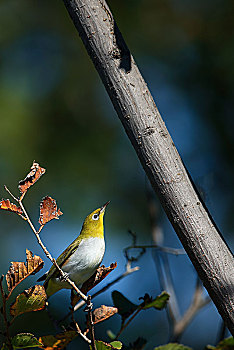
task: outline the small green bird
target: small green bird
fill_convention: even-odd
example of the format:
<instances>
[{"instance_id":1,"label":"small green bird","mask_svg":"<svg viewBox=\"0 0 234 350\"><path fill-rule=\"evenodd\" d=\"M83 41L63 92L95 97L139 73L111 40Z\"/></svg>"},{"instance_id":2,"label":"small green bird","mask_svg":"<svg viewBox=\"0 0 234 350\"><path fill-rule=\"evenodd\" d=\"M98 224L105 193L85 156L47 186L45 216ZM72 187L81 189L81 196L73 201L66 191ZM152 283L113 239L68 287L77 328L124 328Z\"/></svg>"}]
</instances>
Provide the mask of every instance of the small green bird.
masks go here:
<instances>
[{"instance_id":1,"label":"small green bird","mask_svg":"<svg viewBox=\"0 0 234 350\"><path fill-rule=\"evenodd\" d=\"M104 229L104 224L103 220L106 207L110 202L106 202L102 207L95 210L90 214L85 219L79 236L74 240L56 260L58 264L73 282L80 288L84 282L88 280L94 273L99 266L103 258L105 250ZM48 297L52 295L61 289L65 288L67 289L71 289L71 287L67 282L63 281L59 273L53 264L49 271L37 280L40 281L45 280L44 285Z\"/></svg>"}]
</instances>

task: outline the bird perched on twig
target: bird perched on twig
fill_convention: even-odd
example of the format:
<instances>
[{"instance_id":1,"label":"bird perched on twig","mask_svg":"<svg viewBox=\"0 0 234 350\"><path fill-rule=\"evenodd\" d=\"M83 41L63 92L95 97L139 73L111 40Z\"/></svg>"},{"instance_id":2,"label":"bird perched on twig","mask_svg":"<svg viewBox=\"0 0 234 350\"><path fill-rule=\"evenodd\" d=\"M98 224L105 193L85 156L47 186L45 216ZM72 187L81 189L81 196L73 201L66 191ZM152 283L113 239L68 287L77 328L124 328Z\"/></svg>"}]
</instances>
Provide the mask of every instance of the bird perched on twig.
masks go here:
<instances>
[{"instance_id":1,"label":"bird perched on twig","mask_svg":"<svg viewBox=\"0 0 234 350\"><path fill-rule=\"evenodd\" d=\"M104 215L106 207L109 203L108 201L101 207L95 210L85 218L80 234L61 254L56 261L61 268L76 285L80 288L84 282L88 280L94 273L99 266L103 258L105 250L104 229ZM53 264L49 271L39 278L38 281L45 280L44 285L48 297L52 295L63 288L70 289L72 288L70 284L63 280L59 272Z\"/></svg>"}]
</instances>

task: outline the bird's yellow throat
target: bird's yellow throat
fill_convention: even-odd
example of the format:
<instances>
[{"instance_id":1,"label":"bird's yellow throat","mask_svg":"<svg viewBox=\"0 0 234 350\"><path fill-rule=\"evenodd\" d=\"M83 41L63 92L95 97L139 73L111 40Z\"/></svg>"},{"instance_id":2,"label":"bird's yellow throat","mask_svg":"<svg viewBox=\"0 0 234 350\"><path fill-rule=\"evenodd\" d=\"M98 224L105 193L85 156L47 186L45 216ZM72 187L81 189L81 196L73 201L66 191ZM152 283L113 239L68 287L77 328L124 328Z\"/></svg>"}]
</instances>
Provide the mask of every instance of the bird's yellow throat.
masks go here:
<instances>
[{"instance_id":1,"label":"bird's yellow throat","mask_svg":"<svg viewBox=\"0 0 234 350\"><path fill-rule=\"evenodd\" d=\"M104 209L101 213L100 211L100 207L99 209L97 209L87 216L85 220L84 221L81 232L79 238L80 236L83 238L93 237L97 237L104 238L104 225L103 220L104 222L104 215L105 211Z\"/></svg>"}]
</instances>

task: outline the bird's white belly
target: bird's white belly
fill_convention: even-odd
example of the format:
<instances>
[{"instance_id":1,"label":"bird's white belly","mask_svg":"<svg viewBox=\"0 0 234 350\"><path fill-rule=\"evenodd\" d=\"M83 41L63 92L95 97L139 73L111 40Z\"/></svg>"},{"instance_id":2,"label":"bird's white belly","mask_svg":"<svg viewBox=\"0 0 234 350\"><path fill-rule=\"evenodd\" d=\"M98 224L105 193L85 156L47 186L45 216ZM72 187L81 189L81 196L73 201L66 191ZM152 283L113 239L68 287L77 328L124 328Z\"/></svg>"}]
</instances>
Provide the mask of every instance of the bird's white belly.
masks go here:
<instances>
[{"instance_id":1,"label":"bird's white belly","mask_svg":"<svg viewBox=\"0 0 234 350\"><path fill-rule=\"evenodd\" d=\"M76 283L79 288L96 270L100 264L103 258L105 250L105 242L103 238L96 237L92 237L86 239L82 241L76 251L69 258L66 264L62 267L63 271L67 273L70 279ZM60 283L64 284L62 288L72 288L64 282L63 282L57 277L54 282Z\"/></svg>"}]
</instances>

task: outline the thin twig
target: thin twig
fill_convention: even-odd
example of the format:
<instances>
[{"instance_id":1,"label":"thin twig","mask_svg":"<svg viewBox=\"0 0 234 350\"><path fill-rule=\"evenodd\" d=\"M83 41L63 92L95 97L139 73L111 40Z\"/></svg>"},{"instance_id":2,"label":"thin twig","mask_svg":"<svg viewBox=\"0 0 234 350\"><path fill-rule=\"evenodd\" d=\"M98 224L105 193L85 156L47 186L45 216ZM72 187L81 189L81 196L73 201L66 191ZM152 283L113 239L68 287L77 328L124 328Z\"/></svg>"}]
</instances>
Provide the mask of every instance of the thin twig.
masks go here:
<instances>
[{"instance_id":1,"label":"thin twig","mask_svg":"<svg viewBox=\"0 0 234 350\"><path fill-rule=\"evenodd\" d=\"M132 273L139 270L141 268L138 266L134 267L134 268L126 266L126 271L120 275L115 279L102 288L98 291L92 295L92 299L93 299L99 295L104 292L108 289L113 285L115 284ZM84 305L85 305L85 303L84 301L80 301L79 304L78 302L74 308L74 311L76 311ZM66 315L66 317L68 316L70 315Z\"/></svg>"},{"instance_id":2,"label":"thin twig","mask_svg":"<svg viewBox=\"0 0 234 350\"><path fill-rule=\"evenodd\" d=\"M163 270L163 265L160 252L159 251L155 251L153 255L153 258L157 272L159 281L160 287L161 290L165 290L169 292L169 291L167 288L166 277ZM171 333L173 329L176 320L173 309L174 303L174 301L171 301L171 294L173 295L172 289L171 289L169 295L170 293L170 298L168 302L168 305L166 309L166 313L168 321L169 327L169 333Z\"/></svg>"},{"instance_id":3,"label":"thin twig","mask_svg":"<svg viewBox=\"0 0 234 350\"><path fill-rule=\"evenodd\" d=\"M92 314L92 310L91 295L88 295L87 306L86 308L88 313L88 319L89 327L90 331L91 343L92 350L97 350L96 347L95 339L94 328L93 318Z\"/></svg>"},{"instance_id":4,"label":"thin twig","mask_svg":"<svg viewBox=\"0 0 234 350\"><path fill-rule=\"evenodd\" d=\"M133 268L131 267L131 263L128 261L126 264L126 269L124 273L123 273L114 280L95 293L93 294L92 299L93 299L108 289L113 285L118 282L125 277L136 271L137 271L141 268L138 266L137 266ZM80 308L86 304L83 300L76 304L76 305L73 310L73 312L77 311ZM72 312L69 312L60 322L64 321L64 319L65 319L71 315L72 315Z\"/></svg>"},{"instance_id":5,"label":"thin twig","mask_svg":"<svg viewBox=\"0 0 234 350\"><path fill-rule=\"evenodd\" d=\"M35 235L38 242L47 257L53 264L57 269L64 280L65 281L71 285L71 286L83 300L87 304L87 308L90 327L91 341L84 335L83 336L82 332L79 333L87 342L91 344L92 350L96 350L96 347L94 335L94 326L92 318L92 309L91 296L89 295L88 297L82 292L80 290L73 281L70 280L67 274L63 271L49 252L43 243L41 239L39 234L43 228L44 226L45 225L41 225L38 231L35 228L32 222L31 221L29 216L22 202L22 200L24 196L22 195L19 199L14 196L5 185L5 188L10 195L11 195L14 200L18 202L25 216L25 218L30 226Z\"/></svg>"},{"instance_id":6,"label":"thin twig","mask_svg":"<svg viewBox=\"0 0 234 350\"><path fill-rule=\"evenodd\" d=\"M192 301L189 307L180 320L175 324L172 339L174 341L178 341L180 338L185 329L198 312L198 311L210 302L212 300L208 297L203 297L203 287L198 277L195 290Z\"/></svg>"},{"instance_id":7,"label":"thin twig","mask_svg":"<svg viewBox=\"0 0 234 350\"><path fill-rule=\"evenodd\" d=\"M57 269L62 277L64 281L65 281L70 284L81 298L82 298L86 303L88 298L85 294L81 292L74 282L69 279L69 278L60 267L57 263L56 261L51 255L43 243L40 237L39 232L41 232L43 225L40 227L38 231L36 230L29 217L29 216L26 211L22 202L22 198L19 199L14 196L6 186L5 187L5 188L10 195L11 195L14 200L18 202L24 214L26 219L35 235L39 244L43 250L48 259L50 260Z\"/></svg>"},{"instance_id":8,"label":"thin twig","mask_svg":"<svg viewBox=\"0 0 234 350\"><path fill-rule=\"evenodd\" d=\"M7 187L8 186L4 185L4 189L8 192L15 201L19 202L19 199L14 196Z\"/></svg>"},{"instance_id":9,"label":"thin twig","mask_svg":"<svg viewBox=\"0 0 234 350\"><path fill-rule=\"evenodd\" d=\"M169 324L171 331L172 335L170 340L174 341L178 341L181 336L188 325L200 309L209 303L210 299L209 297L205 298L203 296L203 288L199 278L198 278L196 286L192 300L190 305L187 310L181 318L179 308L170 268L167 255L161 253L164 251L162 250L155 252L155 264L158 271L159 279L162 288L167 290L170 295L170 299L168 305L167 312ZM157 242L157 235L154 233L158 231L158 220L156 215L157 211L155 208L155 203L152 196L150 192L148 192L148 201L150 217L152 235L156 244Z\"/></svg>"},{"instance_id":10,"label":"thin twig","mask_svg":"<svg viewBox=\"0 0 234 350\"><path fill-rule=\"evenodd\" d=\"M133 245L129 246L124 249L125 255L127 255L129 250L134 249L145 249L143 250L150 248L155 248L161 251L169 254L178 255L185 255L186 253L184 249L179 249L168 247L161 246L156 244L151 244L147 245ZM130 260L132 259L130 258L129 258Z\"/></svg>"},{"instance_id":11,"label":"thin twig","mask_svg":"<svg viewBox=\"0 0 234 350\"><path fill-rule=\"evenodd\" d=\"M160 256L164 271L164 275L166 276L165 281L165 290L170 294L169 305L169 310L171 318L174 323L174 325L178 318L179 320L181 316L177 297L175 289L175 285L173 279L173 277L169 263L168 256L165 254L161 253Z\"/></svg>"},{"instance_id":12,"label":"thin twig","mask_svg":"<svg viewBox=\"0 0 234 350\"><path fill-rule=\"evenodd\" d=\"M122 324L121 328L117 335L116 335L115 339L119 339L118 338L123 331L130 323L137 315L142 309L142 308L140 305L139 307L136 311L129 319L126 323Z\"/></svg>"},{"instance_id":13,"label":"thin twig","mask_svg":"<svg viewBox=\"0 0 234 350\"><path fill-rule=\"evenodd\" d=\"M88 343L91 344L91 340L84 334L82 332L79 327L78 323L76 321L75 323L76 329L78 334Z\"/></svg>"},{"instance_id":14,"label":"thin twig","mask_svg":"<svg viewBox=\"0 0 234 350\"><path fill-rule=\"evenodd\" d=\"M7 319L6 308L6 299L5 294L2 283L4 276L3 274L0 279L0 290L1 292L3 305L2 306L2 313L4 321L6 332L7 346L8 344L9 349L12 349L11 339L9 331L9 324Z\"/></svg>"},{"instance_id":15,"label":"thin twig","mask_svg":"<svg viewBox=\"0 0 234 350\"><path fill-rule=\"evenodd\" d=\"M165 290L170 294L170 298L166 310L169 326L172 331L177 318L180 318L180 313L178 303L172 278L169 263L167 257L167 255L162 253L169 252L162 249L154 249L152 252L153 257L158 274L159 281L161 290ZM160 215L159 205L156 203L154 195L150 186L146 190L148 205L149 214L151 226L151 232L154 245L158 246L160 242L162 244L164 238L164 234L163 230L159 224L160 220L159 213Z\"/></svg>"},{"instance_id":16,"label":"thin twig","mask_svg":"<svg viewBox=\"0 0 234 350\"><path fill-rule=\"evenodd\" d=\"M76 328L77 333L87 342L90 344L91 344L91 340L84 334L82 332L78 324L75 320L74 315L74 309L72 306L71 311L72 320Z\"/></svg>"}]
</instances>

